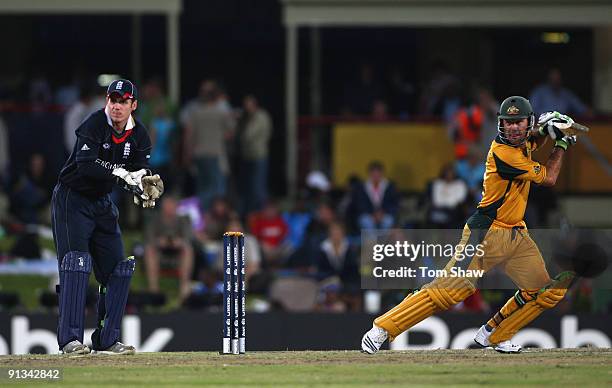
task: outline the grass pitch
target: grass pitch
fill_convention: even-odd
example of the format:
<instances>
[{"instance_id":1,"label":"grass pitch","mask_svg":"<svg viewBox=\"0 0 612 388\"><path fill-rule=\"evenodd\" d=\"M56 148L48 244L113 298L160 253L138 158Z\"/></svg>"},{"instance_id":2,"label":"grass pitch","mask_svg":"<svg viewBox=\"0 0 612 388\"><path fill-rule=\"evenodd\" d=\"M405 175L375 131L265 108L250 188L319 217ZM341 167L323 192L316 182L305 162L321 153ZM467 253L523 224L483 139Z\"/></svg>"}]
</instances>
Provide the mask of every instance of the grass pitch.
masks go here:
<instances>
[{"instance_id":1,"label":"grass pitch","mask_svg":"<svg viewBox=\"0 0 612 388\"><path fill-rule=\"evenodd\" d=\"M239 356L223 356L211 352L177 353L143 353L132 356L73 356L51 355L0 356L0 369L6 374L6 368L63 368L63 380L51 384L76 387L113 386L129 387L134 386L226 385L231 386L369 386L441 386L474 385L538 386L543 385L568 386L612 386L612 349L529 350L517 355L506 355L490 350L383 351L376 355L365 355L356 351L252 352ZM45 383L41 381L23 381L28 387ZM7 377L1 377L0 386L8 383Z\"/></svg>"}]
</instances>

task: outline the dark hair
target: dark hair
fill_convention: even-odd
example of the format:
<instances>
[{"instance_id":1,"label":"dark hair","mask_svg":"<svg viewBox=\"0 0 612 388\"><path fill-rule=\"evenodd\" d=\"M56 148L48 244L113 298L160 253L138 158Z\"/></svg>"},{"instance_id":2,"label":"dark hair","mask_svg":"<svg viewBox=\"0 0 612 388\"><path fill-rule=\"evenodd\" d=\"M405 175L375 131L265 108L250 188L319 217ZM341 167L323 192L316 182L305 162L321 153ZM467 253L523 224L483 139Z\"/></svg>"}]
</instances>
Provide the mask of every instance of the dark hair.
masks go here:
<instances>
[{"instance_id":1,"label":"dark hair","mask_svg":"<svg viewBox=\"0 0 612 388\"><path fill-rule=\"evenodd\" d=\"M375 161L371 161L368 166L368 170L369 172L374 170L385 171L383 163L377 160L373 160Z\"/></svg>"}]
</instances>

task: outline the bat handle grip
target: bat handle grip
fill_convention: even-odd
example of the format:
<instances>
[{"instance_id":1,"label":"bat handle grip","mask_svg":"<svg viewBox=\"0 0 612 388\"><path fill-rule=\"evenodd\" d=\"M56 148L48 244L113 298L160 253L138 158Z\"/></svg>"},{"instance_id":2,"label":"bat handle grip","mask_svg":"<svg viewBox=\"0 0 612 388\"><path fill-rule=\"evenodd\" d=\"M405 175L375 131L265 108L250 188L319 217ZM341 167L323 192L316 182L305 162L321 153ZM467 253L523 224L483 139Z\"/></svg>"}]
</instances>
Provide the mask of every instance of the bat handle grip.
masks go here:
<instances>
[{"instance_id":1,"label":"bat handle grip","mask_svg":"<svg viewBox=\"0 0 612 388\"><path fill-rule=\"evenodd\" d=\"M586 132L590 131L588 127L578 123L574 122L573 122L571 126L573 128L579 131Z\"/></svg>"}]
</instances>

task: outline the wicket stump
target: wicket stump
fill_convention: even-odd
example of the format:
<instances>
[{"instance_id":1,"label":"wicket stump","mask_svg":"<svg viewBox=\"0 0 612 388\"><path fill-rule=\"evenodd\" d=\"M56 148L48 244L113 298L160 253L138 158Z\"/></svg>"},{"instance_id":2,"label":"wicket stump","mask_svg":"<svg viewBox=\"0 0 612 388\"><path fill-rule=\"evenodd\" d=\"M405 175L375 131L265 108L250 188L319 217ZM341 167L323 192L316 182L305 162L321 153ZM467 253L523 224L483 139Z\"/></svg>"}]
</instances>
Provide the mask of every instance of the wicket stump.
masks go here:
<instances>
[{"instance_id":1,"label":"wicket stump","mask_svg":"<svg viewBox=\"0 0 612 388\"><path fill-rule=\"evenodd\" d=\"M224 235L224 270L223 307L223 333L222 354L244 354L246 351L246 305L245 270L246 261L245 257L244 240L244 234L240 232L226 232Z\"/></svg>"}]
</instances>

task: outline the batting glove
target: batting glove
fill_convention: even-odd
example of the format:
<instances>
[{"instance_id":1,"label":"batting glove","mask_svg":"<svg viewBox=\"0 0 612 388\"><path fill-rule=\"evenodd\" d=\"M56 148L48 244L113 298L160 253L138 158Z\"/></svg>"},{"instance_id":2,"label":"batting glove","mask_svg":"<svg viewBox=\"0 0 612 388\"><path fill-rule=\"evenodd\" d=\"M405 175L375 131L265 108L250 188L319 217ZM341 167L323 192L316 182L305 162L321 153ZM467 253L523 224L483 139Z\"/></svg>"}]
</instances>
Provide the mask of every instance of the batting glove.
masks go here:
<instances>
[{"instance_id":1,"label":"batting glove","mask_svg":"<svg viewBox=\"0 0 612 388\"><path fill-rule=\"evenodd\" d=\"M150 173L144 169L132 172L128 171L123 168L115 168L111 173L119 178L124 182L123 187L126 190L133 193L138 196L139 196L144 200L149 200L149 196L144 194L142 179L145 176Z\"/></svg>"},{"instance_id":2,"label":"batting glove","mask_svg":"<svg viewBox=\"0 0 612 388\"><path fill-rule=\"evenodd\" d=\"M113 170L111 174L119 178L118 182L124 190L128 191L137 195L141 195L143 192L142 187L139 182L138 175L132 175L132 173L128 171L123 168L117 168Z\"/></svg>"},{"instance_id":3,"label":"batting glove","mask_svg":"<svg viewBox=\"0 0 612 388\"><path fill-rule=\"evenodd\" d=\"M575 144L577 140L577 136L575 135L567 135L560 138L555 141L555 146L559 147L567 151L568 147L573 145Z\"/></svg>"},{"instance_id":4,"label":"batting glove","mask_svg":"<svg viewBox=\"0 0 612 388\"><path fill-rule=\"evenodd\" d=\"M548 135L554 140L563 138L565 135L562 130L566 129L571 127L574 122L572 118L568 116L555 111L550 112L546 112L540 115L538 119L538 133L542 136Z\"/></svg>"},{"instance_id":5,"label":"batting glove","mask_svg":"<svg viewBox=\"0 0 612 388\"><path fill-rule=\"evenodd\" d=\"M145 169L141 169L141 170L130 172L130 175L133 180L137 182L137 183L142 189L142 178L150 173L149 172L149 171Z\"/></svg>"},{"instance_id":6,"label":"batting glove","mask_svg":"<svg viewBox=\"0 0 612 388\"><path fill-rule=\"evenodd\" d=\"M112 170L112 175L116 176L124 181L127 185L132 186L138 186L139 182L134 179L130 172L123 168L116 168Z\"/></svg>"}]
</instances>

